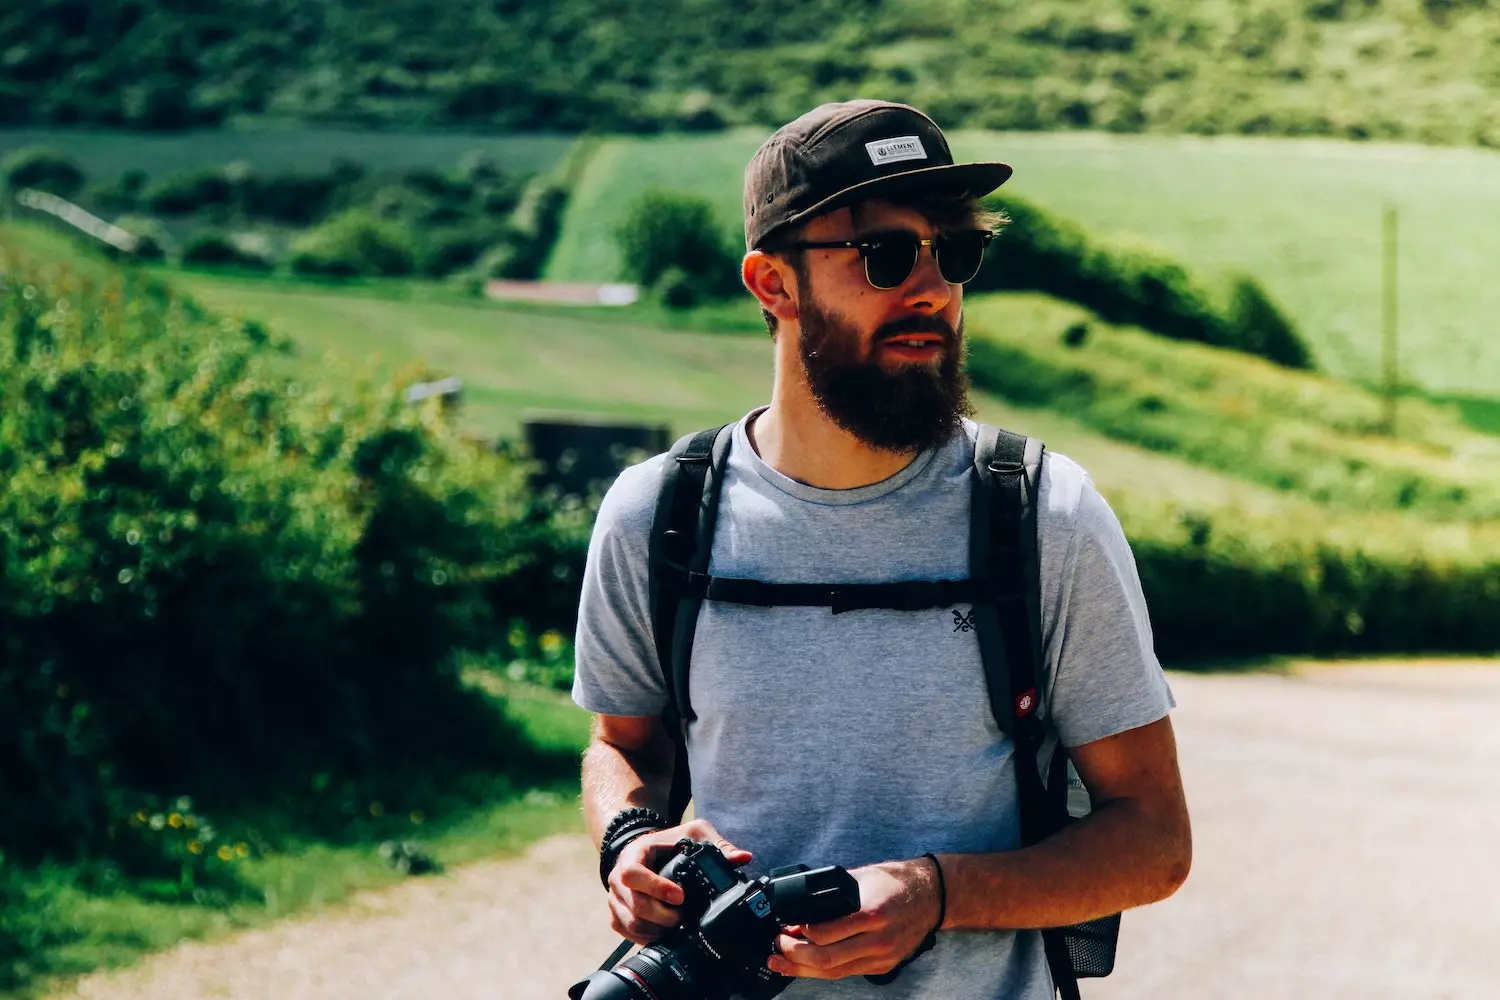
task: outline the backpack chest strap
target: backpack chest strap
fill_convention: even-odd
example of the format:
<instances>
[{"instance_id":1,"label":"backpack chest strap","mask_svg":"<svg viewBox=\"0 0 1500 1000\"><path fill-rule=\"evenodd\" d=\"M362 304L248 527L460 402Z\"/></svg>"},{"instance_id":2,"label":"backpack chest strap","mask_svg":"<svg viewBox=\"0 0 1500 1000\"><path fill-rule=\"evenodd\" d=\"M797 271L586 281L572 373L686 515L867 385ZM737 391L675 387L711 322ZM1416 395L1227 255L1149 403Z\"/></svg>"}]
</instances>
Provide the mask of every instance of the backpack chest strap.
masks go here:
<instances>
[{"instance_id":1,"label":"backpack chest strap","mask_svg":"<svg viewBox=\"0 0 1500 1000\"><path fill-rule=\"evenodd\" d=\"M1004 580L919 580L882 583L771 583L749 579L718 577L671 567L680 576L684 590L700 599L761 607L828 607L834 615L859 610L884 610L917 611L950 607L961 604L995 603L1022 599L1021 593L1013 587L1007 591Z\"/></svg>"}]
</instances>

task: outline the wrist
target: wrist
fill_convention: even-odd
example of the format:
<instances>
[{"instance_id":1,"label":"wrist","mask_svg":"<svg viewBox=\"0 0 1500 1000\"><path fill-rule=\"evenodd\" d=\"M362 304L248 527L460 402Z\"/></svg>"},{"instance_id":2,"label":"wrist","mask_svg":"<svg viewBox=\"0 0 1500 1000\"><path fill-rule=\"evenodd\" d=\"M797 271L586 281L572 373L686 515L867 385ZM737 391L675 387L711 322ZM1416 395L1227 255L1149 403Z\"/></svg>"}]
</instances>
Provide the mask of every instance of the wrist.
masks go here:
<instances>
[{"instance_id":1,"label":"wrist","mask_svg":"<svg viewBox=\"0 0 1500 1000\"><path fill-rule=\"evenodd\" d=\"M629 807L615 814L607 825L600 842L600 874L601 882L607 890L609 876L616 864L621 850L632 840L647 833L666 828L666 820L661 814L647 807Z\"/></svg>"},{"instance_id":2,"label":"wrist","mask_svg":"<svg viewBox=\"0 0 1500 1000\"><path fill-rule=\"evenodd\" d=\"M935 854L929 852L922 855L922 859L930 864L932 871L932 882L937 902L937 912L935 922L932 928L933 934L944 929L947 917L947 890L945 874L943 866L939 859Z\"/></svg>"}]
</instances>

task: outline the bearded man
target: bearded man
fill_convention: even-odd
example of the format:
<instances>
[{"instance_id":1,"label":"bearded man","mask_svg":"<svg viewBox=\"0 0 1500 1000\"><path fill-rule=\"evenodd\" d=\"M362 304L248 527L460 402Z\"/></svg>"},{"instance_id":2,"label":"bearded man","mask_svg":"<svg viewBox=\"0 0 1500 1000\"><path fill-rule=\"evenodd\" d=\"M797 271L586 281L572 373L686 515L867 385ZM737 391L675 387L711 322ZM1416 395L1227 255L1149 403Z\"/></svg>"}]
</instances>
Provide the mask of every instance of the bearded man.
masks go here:
<instances>
[{"instance_id":1,"label":"bearded man","mask_svg":"<svg viewBox=\"0 0 1500 1000\"><path fill-rule=\"evenodd\" d=\"M845 865L860 885L860 911L833 921L784 928L766 967L793 978L787 998L1047 998L1055 988L1039 929L1078 923L1165 898L1184 881L1191 859L1189 826L1169 714L1174 702L1157 658L1133 557L1116 519L1078 464L1049 451L1040 463L1036 524L1043 696L1051 725L1093 800L1093 812L1049 838L1022 846L1015 743L993 718L971 608L830 610L703 599L690 640L692 713L681 734L692 776L694 819L682 824L669 807L676 735L662 722L669 700L651 602L651 539L667 459L661 455L625 471L605 496L592 537L580 606L574 700L596 717L583 768L583 813L597 843L614 930L639 944L655 940L677 923L683 890L656 871L681 837L716 843L730 861L757 875L793 863ZM744 285L759 301L775 344L771 401L731 426L707 570L712 577L786 584L860 584L961 579L970 573L969 518L977 436L964 373L963 285L975 275L997 220L977 202L1011 176L1006 163L955 164L939 127L917 109L882 101L824 104L774 133L746 168ZM900 969L888 986L864 978Z\"/></svg>"}]
</instances>

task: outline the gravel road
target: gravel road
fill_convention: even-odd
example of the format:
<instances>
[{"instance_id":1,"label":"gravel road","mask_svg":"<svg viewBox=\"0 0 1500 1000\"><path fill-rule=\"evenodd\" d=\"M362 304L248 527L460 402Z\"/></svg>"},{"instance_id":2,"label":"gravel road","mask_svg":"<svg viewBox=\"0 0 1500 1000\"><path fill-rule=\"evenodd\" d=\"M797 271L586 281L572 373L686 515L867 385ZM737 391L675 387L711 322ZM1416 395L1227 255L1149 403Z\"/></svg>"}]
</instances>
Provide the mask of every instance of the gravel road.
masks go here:
<instances>
[{"instance_id":1,"label":"gravel road","mask_svg":"<svg viewBox=\"0 0 1500 1000\"><path fill-rule=\"evenodd\" d=\"M1289 675L1171 675L1180 706L1174 717L1194 824L1195 866L1188 882L1172 900L1126 915L1115 975L1084 985L1086 1000L1154 998L1500 998L1500 864L1493 846L1500 827L1500 662L1393 666L1376 664L1306 668ZM603 959L612 946L589 845L581 834L542 841L523 859L481 863L358 898L346 906L207 945L189 943L120 973L89 976L66 995L107 1000L223 997L232 1000L482 1000L560 1000L568 983Z\"/></svg>"}]
</instances>

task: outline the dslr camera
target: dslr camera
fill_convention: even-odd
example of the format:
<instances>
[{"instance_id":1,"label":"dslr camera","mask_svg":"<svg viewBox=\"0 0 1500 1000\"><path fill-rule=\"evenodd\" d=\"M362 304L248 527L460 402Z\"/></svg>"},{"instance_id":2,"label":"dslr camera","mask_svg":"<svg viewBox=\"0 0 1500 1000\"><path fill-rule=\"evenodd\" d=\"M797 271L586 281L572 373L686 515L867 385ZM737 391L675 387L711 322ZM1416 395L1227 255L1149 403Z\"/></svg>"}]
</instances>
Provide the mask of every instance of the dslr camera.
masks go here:
<instances>
[{"instance_id":1,"label":"dslr camera","mask_svg":"<svg viewBox=\"0 0 1500 1000\"><path fill-rule=\"evenodd\" d=\"M731 865L714 845L683 838L659 873L683 887L680 924L661 938L616 966L615 961L628 947L628 942L597 971L568 990L569 1000L728 1000L768 1000L782 992L792 980L765 968L775 939L783 925L824 922L857 912L860 907L858 883L840 865L811 869L802 864L778 869L752 880Z\"/></svg>"}]
</instances>

